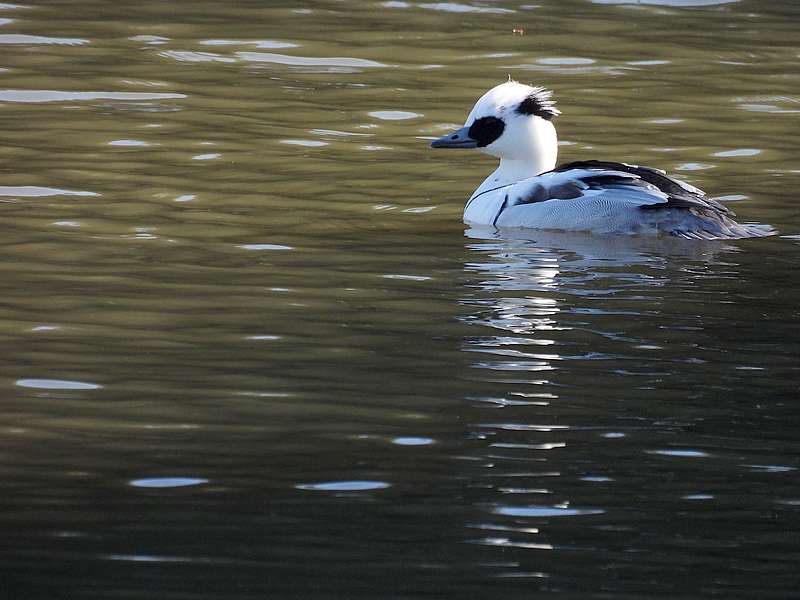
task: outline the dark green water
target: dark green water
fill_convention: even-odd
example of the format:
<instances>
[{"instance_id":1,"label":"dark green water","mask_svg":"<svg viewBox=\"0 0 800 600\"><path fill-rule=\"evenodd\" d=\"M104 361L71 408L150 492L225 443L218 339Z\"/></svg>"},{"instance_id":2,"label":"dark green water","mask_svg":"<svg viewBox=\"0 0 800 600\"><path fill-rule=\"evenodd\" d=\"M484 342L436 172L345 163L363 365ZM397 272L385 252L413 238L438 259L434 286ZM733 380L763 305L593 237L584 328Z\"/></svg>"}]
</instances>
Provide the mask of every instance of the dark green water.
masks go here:
<instances>
[{"instance_id":1,"label":"dark green water","mask_svg":"<svg viewBox=\"0 0 800 600\"><path fill-rule=\"evenodd\" d=\"M793 1L513 2L76 2L0 4L0 220L3 257L0 267L0 597L12 599L499 598L794 598L800 581L799 383L800 379L800 237L798 127L800 120L800 5ZM557 120L563 160L612 159L659 166L728 201L742 221L769 223L781 232L774 238L720 243L613 238L538 232L512 236L463 230L462 203L494 165L486 156L428 151L428 140L461 123L476 97L508 76L554 89L563 115Z\"/></svg>"}]
</instances>

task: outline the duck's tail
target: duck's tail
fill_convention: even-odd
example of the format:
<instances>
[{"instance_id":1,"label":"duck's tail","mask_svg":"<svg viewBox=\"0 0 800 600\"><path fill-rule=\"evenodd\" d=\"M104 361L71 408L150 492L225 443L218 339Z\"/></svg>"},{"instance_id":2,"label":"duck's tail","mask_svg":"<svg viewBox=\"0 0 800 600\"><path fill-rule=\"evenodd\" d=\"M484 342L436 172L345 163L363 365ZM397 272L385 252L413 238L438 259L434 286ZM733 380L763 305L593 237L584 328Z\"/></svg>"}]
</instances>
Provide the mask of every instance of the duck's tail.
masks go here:
<instances>
[{"instance_id":1,"label":"duck's tail","mask_svg":"<svg viewBox=\"0 0 800 600\"><path fill-rule=\"evenodd\" d=\"M686 239L700 239L709 240L732 239L758 238L771 236L777 234L777 230L766 224L751 223L741 224L730 219L725 219L725 223L714 223L715 227L696 229L675 229L669 232L671 235Z\"/></svg>"}]
</instances>

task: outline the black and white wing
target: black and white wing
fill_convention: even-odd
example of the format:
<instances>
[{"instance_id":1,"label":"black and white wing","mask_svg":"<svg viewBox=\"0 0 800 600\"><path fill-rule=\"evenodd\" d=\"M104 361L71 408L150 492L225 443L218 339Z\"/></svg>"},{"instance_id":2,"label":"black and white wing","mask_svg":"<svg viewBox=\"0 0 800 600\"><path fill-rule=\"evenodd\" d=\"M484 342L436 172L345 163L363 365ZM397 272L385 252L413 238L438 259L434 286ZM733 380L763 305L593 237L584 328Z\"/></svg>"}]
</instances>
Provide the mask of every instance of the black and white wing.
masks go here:
<instances>
[{"instance_id":1,"label":"black and white wing","mask_svg":"<svg viewBox=\"0 0 800 600\"><path fill-rule=\"evenodd\" d=\"M589 160L569 163L560 166L550 172L557 173L568 173L574 170L587 170L591 173L597 173L596 177L589 174L589 180L595 179L596 185L603 185L597 178L603 179L603 172L612 172L620 178L618 184L625 185L632 185L660 192L665 195L664 201L641 207L651 210L671 208L691 208L711 210L730 216L735 216L731 210L717 201L710 198L700 189L687 183L669 176L664 171L650 167L633 165L624 163ZM613 178L610 183L614 185Z\"/></svg>"},{"instance_id":2,"label":"black and white wing","mask_svg":"<svg viewBox=\"0 0 800 600\"><path fill-rule=\"evenodd\" d=\"M507 190L506 202L495 218L497 226L535 226L565 229L579 228L620 233L633 233L654 230L680 237L706 239L751 237L769 235L770 231L756 226L741 225L732 220L734 213L696 187L669 176L657 169L614 162L589 160L567 163L553 170L517 183Z\"/></svg>"}]
</instances>

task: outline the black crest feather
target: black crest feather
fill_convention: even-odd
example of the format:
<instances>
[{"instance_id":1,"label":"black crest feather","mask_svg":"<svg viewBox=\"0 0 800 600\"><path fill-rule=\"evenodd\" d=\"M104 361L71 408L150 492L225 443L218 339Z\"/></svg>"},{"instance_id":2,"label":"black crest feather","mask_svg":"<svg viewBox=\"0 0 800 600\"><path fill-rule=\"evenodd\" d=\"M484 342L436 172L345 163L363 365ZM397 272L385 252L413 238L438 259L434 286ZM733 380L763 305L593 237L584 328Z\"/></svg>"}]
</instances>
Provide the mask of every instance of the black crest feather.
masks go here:
<instances>
[{"instance_id":1,"label":"black crest feather","mask_svg":"<svg viewBox=\"0 0 800 600\"><path fill-rule=\"evenodd\" d=\"M519 105L515 110L521 114L538 116L546 120L551 120L561 113L555 106L555 102L552 98L552 91L537 86Z\"/></svg>"}]
</instances>

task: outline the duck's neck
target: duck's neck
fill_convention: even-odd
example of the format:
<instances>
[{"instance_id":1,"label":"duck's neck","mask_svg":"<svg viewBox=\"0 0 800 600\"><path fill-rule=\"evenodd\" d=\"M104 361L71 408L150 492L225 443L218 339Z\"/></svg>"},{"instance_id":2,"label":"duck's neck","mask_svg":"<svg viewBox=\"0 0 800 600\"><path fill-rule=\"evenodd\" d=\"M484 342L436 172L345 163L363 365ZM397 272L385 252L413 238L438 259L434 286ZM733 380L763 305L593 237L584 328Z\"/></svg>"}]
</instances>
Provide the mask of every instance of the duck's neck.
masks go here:
<instances>
[{"instance_id":1,"label":"duck's neck","mask_svg":"<svg viewBox=\"0 0 800 600\"><path fill-rule=\"evenodd\" d=\"M532 177L553 169L556 163L556 157L554 152L552 156L539 156L525 160L501 159L497 169L493 172L492 176L506 183L513 183L527 178Z\"/></svg>"},{"instance_id":2,"label":"duck's neck","mask_svg":"<svg viewBox=\"0 0 800 600\"><path fill-rule=\"evenodd\" d=\"M501 159L500 163L494 172L487 177L475 192L473 196L480 194L488 190L500 188L537 175L555 168L556 160L556 154L554 151L551 156L539 156L524 160Z\"/></svg>"},{"instance_id":3,"label":"duck's neck","mask_svg":"<svg viewBox=\"0 0 800 600\"><path fill-rule=\"evenodd\" d=\"M525 158L501 158L500 163L494 172L489 175L474 193L473 197L486 191L515 183L551 170L555 168L557 158L558 146L557 138L555 129L550 122L537 118L532 125L536 128L531 134L538 143L529 145Z\"/></svg>"}]
</instances>

